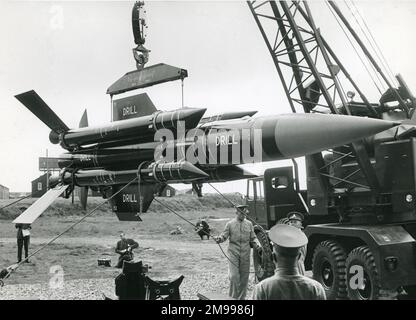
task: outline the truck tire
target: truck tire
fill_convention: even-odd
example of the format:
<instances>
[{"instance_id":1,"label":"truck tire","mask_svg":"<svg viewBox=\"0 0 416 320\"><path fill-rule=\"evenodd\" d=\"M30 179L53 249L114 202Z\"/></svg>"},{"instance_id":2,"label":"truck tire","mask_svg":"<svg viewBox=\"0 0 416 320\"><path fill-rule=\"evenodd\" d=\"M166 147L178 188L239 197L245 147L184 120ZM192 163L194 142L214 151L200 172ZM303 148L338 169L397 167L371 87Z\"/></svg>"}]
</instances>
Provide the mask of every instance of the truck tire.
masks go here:
<instances>
[{"instance_id":1,"label":"truck tire","mask_svg":"<svg viewBox=\"0 0 416 320\"><path fill-rule=\"evenodd\" d=\"M373 254L372 253L368 246L361 246L352 250L349 254L346 262L347 280L347 284L348 297L352 300L375 300L379 298L381 289L379 275ZM358 271L357 266L361 266L363 271L362 275L364 278L360 280L358 276Z\"/></svg>"},{"instance_id":2,"label":"truck tire","mask_svg":"<svg viewBox=\"0 0 416 320\"><path fill-rule=\"evenodd\" d=\"M314 279L322 284L325 290L326 296L328 300L345 299L347 295L346 284L346 276L345 272L346 254L344 249L337 241L327 240L318 244L315 248L312 260L312 270Z\"/></svg>"},{"instance_id":3,"label":"truck tire","mask_svg":"<svg viewBox=\"0 0 416 320\"><path fill-rule=\"evenodd\" d=\"M256 279L259 282L269 277L274 275L275 265L273 261L272 252L272 248L270 244L270 241L267 235L262 228L257 227L259 226L254 226L254 230L257 238L262 248L262 253L260 257L259 253L255 250L253 250L253 261Z\"/></svg>"}]
</instances>

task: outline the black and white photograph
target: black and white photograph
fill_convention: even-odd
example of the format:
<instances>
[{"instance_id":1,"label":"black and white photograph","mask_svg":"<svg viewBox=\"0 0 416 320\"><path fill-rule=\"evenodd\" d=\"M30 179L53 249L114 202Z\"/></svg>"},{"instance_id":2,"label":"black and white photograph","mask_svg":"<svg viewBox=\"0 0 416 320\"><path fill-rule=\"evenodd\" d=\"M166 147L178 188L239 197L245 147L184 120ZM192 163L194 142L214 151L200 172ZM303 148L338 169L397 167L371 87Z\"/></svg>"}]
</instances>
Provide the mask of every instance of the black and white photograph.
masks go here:
<instances>
[{"instance_id":1,"label":"black and white photograph","mask_svg":"<svg viewBox=\"0 0 416 320\"><path fill-rule=\"evenodd\" d=\"M415 41L416 21L416 1L406 0L210 1L187 0L103 1L33 1L0 1L0 227L0 300L169 300L159 305L156 316L191 318L226 315L254 318L258 309L255 300L416 300L416 89ZM189 303L181 307L177 300L194 300L196 307Z\"/></svg>"}]
</instances>

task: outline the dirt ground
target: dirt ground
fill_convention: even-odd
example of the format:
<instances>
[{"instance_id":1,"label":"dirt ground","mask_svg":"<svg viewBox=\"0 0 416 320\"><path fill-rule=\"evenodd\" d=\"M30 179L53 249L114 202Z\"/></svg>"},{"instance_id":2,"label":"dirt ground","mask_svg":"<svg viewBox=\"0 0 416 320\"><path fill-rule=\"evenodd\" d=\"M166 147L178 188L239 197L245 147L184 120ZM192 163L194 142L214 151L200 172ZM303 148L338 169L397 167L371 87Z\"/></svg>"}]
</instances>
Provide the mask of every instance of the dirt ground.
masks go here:
<instances>
[{"instance_id":1,"label":"dirt ground","mask_svg":"<svg viewBox=\"0 0 416 320\"><path fill-rule=\"evenodd\" d=\"M107 289L113 291L112 285L115 276L119 274L120 270L113 267L99 267L96 260L102 257L111 258L112 266L116 265L118 255L114 251L120 231L125 231L128 237L135 239L139 244L139 249L135 250L135 260L141 260L152 267L149 274L151 278L164 280L175 278L182 275L189 279L202 279L210 275L220 276L219 282L227 282L227 260L216 243L212 240L201 240L194 230L192 226L172 213L159 213L153 212L143 214L143 222L121 222L111 213L88 217L81 223L30 259L30 263L24 264L5 281L6 286L0 290L0 298L7 300L6 287L14 285L45 285L49 283L53 275L51 267L59 266L63 269L65 282L77 281L81 279L96 279L111 284ZM34 252L49 240L80 219L83 215L59 216L49 214L40 218L32 224L30 252ZM16 231L10 219L0 220L0 269L16 262ZM199 218L207 218L214 234L221 232L226 222L234 216L234 210L229 208L211 210L179 212L186 218L196 223ZM170 232L179 225L185 233L178 235L170 235ZM220 291L226 293L227 283L221 283ZM222 244L222 248L226 251L227 244Z\"/></svg>"}]
</instances>

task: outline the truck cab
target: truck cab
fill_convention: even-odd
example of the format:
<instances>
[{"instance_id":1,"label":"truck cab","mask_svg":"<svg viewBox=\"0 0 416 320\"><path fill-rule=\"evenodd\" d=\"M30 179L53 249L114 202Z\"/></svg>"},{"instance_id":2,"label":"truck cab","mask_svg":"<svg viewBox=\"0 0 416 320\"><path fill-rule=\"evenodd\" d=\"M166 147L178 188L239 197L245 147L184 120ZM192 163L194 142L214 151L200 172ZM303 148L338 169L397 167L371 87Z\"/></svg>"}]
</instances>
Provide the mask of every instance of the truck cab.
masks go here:
<instances>
[{"instance_id":1,"label":"truck cab","mask_svg":"<svg viewBox=\"0 0 416 320\"><path fill-rule=\"evenodd\" d=\"M305 196L306 191L296 191L296 181L294 176L292 166L266 169L264 176L248 179L247 184L246 204L248 204L249 216L262 227L268 230L280 220L285 219L289 212L294 211L305 212L306 210L301 197Z\"/></svg>"}]
</instances>

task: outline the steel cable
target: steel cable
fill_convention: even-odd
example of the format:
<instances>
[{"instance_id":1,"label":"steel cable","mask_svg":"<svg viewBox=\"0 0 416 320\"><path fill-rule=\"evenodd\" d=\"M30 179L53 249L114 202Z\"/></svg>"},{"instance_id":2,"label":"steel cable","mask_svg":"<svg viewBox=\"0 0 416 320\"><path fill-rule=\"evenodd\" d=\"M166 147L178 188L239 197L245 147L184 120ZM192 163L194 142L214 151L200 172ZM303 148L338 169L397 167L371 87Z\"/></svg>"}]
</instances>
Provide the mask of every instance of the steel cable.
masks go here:
<instances>
[{"instance_id":1,"label":"steel cable","mask_svg":"<svg viewBox=\"0 0 416 320\"><path fill-rule=\"evenodd\" d=\"M363 59L354 45L352 41L345 30L341 23L338 19L334 12L333 13L332 9L326 0L325 2L329 9L331 13L334 17L338 24L341 29L352 47L354 51L364 67L372 81L376 88L379 92L381 94L383 94L382 90L380 89L370 71L368 67L365 63ZM378 81L380 81L378 77L376 76Z\"/></svg>"},{"instance_id":2,"label":"steel cable","mask_svg":"<svg viewBox=\"0 0 416 320\"><path fill-rule=\"evenodd\" d=\"M67 232L90 216L102 206L106 203L112 199L123 190L126 188L136 180L139 178L137 177L133 179L116 192L102 202L80 219L71 225L66 229L56 236L50 240L19 263L4 276L4 280L7 278L25 262L45 248L49 245L55 241Z\"/></svg>"},{"instance_id":3,"label":"steel cable","mask_svg":"<svg viewBox=\"0 0 416 320\"><path fill-rule=\"evenodd\" d=\"M353 0L350 0L350 1L352 5L355 9L364 25L367 31L367 32L375 45L375 49L366 35L366 37L382 64L385 68L390 77L390 79L394 84L396 80L388 62L379 46L372 33L365 20L356 6ZM364 30L361 28L362 32L365 34ZM379 53L380 55L377 54Z\"/></svg>"},{"instance_id":4,"label":"steel cable","mask_svg":"<svg viewBox=\"0 0 416 320\"><path fill-rule=\"evenodd\" d=\"M29 195L22 197L15 201L13 201L13 202L6 205L0 208L0 210L4 209L10 206L23 200L32 196L31 195L30 193Z\"/></svg>"},{"instance_id":5,"label":"steel cable","mask_svg":"<svg viewBox=\"0 0 416 320\"><path fill-rule=\"evenodd\" d=\"M196 228L196 225L194 224L189 220L178 213L167 205L156 198L154 198L154 202L155 201L166 208L171 212L191 225L195 228ZM227 254L225 252L220 244L212 237L210 238L217 244L225 258L232 264L238 268L239 268L239 266L231 260ZM208 236L210 236L212 235L204 230L203 232ZM255 273L254 271L250 271L249 273Z\"/></svg>"}]
</instances>

